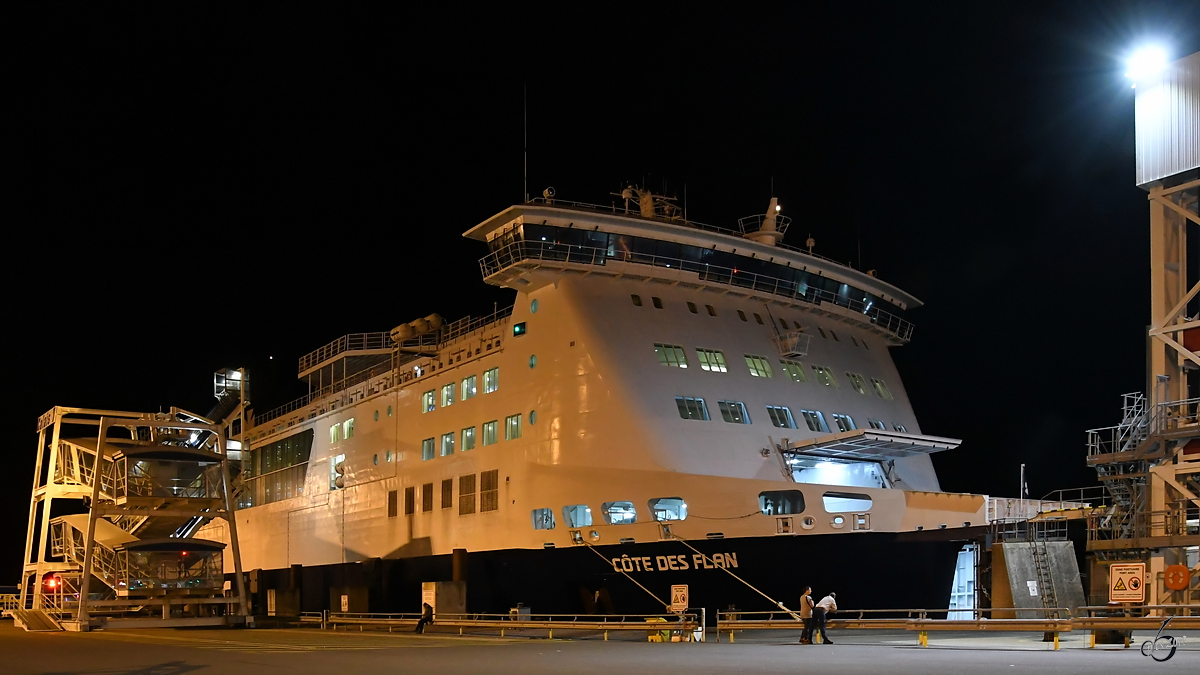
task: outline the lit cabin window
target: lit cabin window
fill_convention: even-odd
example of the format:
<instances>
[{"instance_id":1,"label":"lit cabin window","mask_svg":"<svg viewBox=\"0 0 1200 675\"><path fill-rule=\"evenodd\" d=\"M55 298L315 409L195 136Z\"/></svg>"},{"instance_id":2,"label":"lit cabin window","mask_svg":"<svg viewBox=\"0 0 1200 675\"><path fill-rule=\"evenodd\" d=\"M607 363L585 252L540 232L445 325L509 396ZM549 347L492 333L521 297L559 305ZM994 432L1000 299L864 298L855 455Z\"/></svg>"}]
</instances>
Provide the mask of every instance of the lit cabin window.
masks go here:
<instances>
[{"instance_id":1,"label":"lit cabin window","mask_svg":"<svg viewBox=\"0 0 1200 675\"><path fill-rule=\"evenodd\" d=\"M461 387L461 393L460 400L466 400L472 398L476 395L477 383L476 385L477 379L475 375L470 375L462 380Z\"/></svg>"},{"instance_id":2,"label":"lit cabin window","mask_svg":"<svg viewBox=\"0 0 1200 675\"><path fill-rule=\"evenodd\" d=\"M389 405L387 409L387 416L392 418L393 414L393 406Z\"/></svg>"},{"instance_id":3,"label":"lit cabin window","mask_svg":"<svg viewBox=\"0 0 1200 675\"><path fill-rule=\"evenodd\" d=\"M497 443L498 439L497 433L498 421L495 420L486 422L482 425L482 445L485 446L491 445Z\"/></svg>"},{"instance_id":4,"label":"lit cabin window","mask_svg":"<svg viewBox=\"0 0 1200 675\"><path fill-rule=\"evenodd\" d=\"M493 368L485 371L484 374L484 394L495 392L498 388L498 368Z\"/></svg>"},{"instance_id":5,"label":"lit cabin window","mask_svg":"<svg viewBox=\"0 0 1200 675\"><path fill-rule=\"evenodd\" d=\"M727 363L723 353L718 350L713 350L697 348L698 359L701 369L707 371L724 373L728 371Z\"/></svg>"},{"instance_id":6,"label":"lit cabin window","mask_svg":"<svg viewBox=\"0 0 1200 675\"><path fill-rule=\"evenodd\" d=\"M475 449L476 427L472 426L471 427L463 428L461 432L462 439L461 446L462 450L465 451Z\"/></svg>"},{"instance_id":7,"label":"lit cabin window","mask_svg":"<svg viewBox=\"0 0 1200 675\"><path fill-rule=\"evenodd\" d=\"M697 314L698 312L697 308L694 302L688 302L686 303L690 313Z\"/></svg>"},{"instance_id":8,"label":"lit cabin window","mask_svg":"<svg viewBox=\"0 0 1200 675\"><path fill-rule=\"evenodd\" d=\"M862 512L869 511L873 505L873 499L868 494L830 491L823 494L822 498L825 511L829 513Z\"/></svg>"},{"instance_id":9,"label":"lit cabin window","mask_svg":"<svg viewBox=\"0 0 1200 675\"><path fill-rule=\"evenodd\" d=\"M776 515L792 515L802 513L805 509L805 502L803 492L796 490L782 490L778 491L764 491L759 494L759 503L761 512L765 515L771 516Z\"/></svg>"},{"instance_id":10,"label":"lit cabin window","mask_svg":"<svg viewBox=\"0 0 1200 675\"><path fill-rule=\"evenodd\" d=\"M729 423L746 424L750 424L751 422L743 402L720 400L718 403L723 420Z\"/></svg>"},{"instance_id":11,"label":"lit cabin window","mask_svg":"<svg viewBox=\"0 0 1200 675\"><path fill-rule=\"evenodd\" d=\"M532 299L530 305L530 313L533 314L537 313L539 307L539 303L537 299Z\"/></svg>"},{"instance_id":12,"label":"lit cabin window","mask_svg":"<svg viewBox=\"0 0 1200 675\"><path fill-rule=\"evenodd\" d=\"M906 425L900 424L893 424L894 430L901 433L907 433Z\"/></svg>"},{"instance_id":13,"label":"lit cabin window","mask_svg":"<svg viewBox=\"0 0 1200 675\"><path fill-rule=\"evenodd\" d=\"M562 507L562 512L564 521L568 527L584 527L593 525L592 510L586 505L581 504L577 505L571 505Z\"/></svg>"},{"instance_id":14,"label":"lit cabin window","mask_svg":"<svg viewBox=\"0 0 1200 675\"><path fill-rule=\"evenodd\" d=\"M768 405L767 408L773 426L781 428L796 428L796 424L793 416L789 408L785 406L774 406Z\"/></svg>"},{"instance_id":15,"label":"lit cabin window","mask_svg":"<svg viewBox=\"0 0 1200 675\"><path fill-rule=\"evenodd\" d=\"M354 432L355 418L350 418L342 423L343 438L348 439L354 436Z\"/></svg>"},{"instance_id":16,"label":"lit cabin window","mask_svg":"<svg viewBox=\"0 0 1200 675\"><path fill-rule=\"evenodd\" d=\"M747 354L744 357L751 375L757 377L773 377L773 372L768 359L765 357Z\"/></svg>"},{"instance_id":17,"label":"lit cabin window","mask_svg":"<svg viewBox=\"0 0 1200 675\"><path fill-rule=\"evenodd\" d=\"M445 407L452 405L455 401L455 387L454 383L447 383L441 387L440 398L440 406Z\"/></svg>"},{"instance_id":18,"label":"lit cabin window","mask_svg":"<svg viewBox=\"0 0 1200 675\"><path fill-rule=\"evenodd\" d=\"M435 391L431 390L422 394L422 412L425 413L435 410Z\"/></svg>"},{"instance_id":19,"label":"lit cabin window","mask_svg":"<svg viewBox=\"0 0 1200 675\"><path fill-rule=\"evenodd\" d=\"M857 428L851 416L845 414L835 413L833 416L835 423L840 431L844 432L856 429Z\"/></svg>"},{"instance_id":20,"label":"lit cabin window","mask_svg":"<svg viewBox=\"0 0 1200 675\"><path fill-rule=\"evenodd\" d=\"M877 394L882 398L889 400L893 400L893 397L885 382L883 380L876 378L871 378L871 381Z\"/></svg>"},{"instance_id":21,"label":"lit cabin window","mask_svg":"<svg viewBox=\"0 0 1200 675\"><path fill-rule=\"evenodd\" d=\"M345 485L345 473L346 469L345 462L345 454L340 454L330 458L330 490L342 489Z\"/></svg>"},{"instance_id":22,"label":"lit cabin window","mask_svg":"<svg viewBox=\"0 0 1200 675\"><path fill-rule=\"evenodd\" d=\"M333 424L329 429L330 444L337 443L340 439L341 428L340 424Z\"/></svg>"},{"instance_id":23,"label":"lit cabin window","mask_svg":"<svg viewBox=\"0 0 1200 675\"><path fill-rule=\"evenodd\" d=\"M821 411L808 410L801 410L801 414L807 426L811 431L829 433L829 428Z\"/></svg>"},{"instance_id":24,"label":"lit cabin window","mask_svg":"<svg viewBox=\"0 0 1200 675\"><path fill-rule=\"evenodd\" d=\"M654 346L659 363L664 366L687 369L687 363L685 353L683 347L679 345L675 345L655 343Z\"/></svg>"},{"instance_id":25,"label":"lit cabin window","mask_svg":"<svg viewBox=\"0 0 1200 675\"><path fill-rule=\"evenodd\" d=\"M379 419L379 412L378 410L374 410L373 415L373 421L378 421Z\"/></svg>"},{"instance_id":26,"label":"lit cabin window","mask_svg":"<svg viewBox=\"0 0 1200 675\"><path fill-rule=\"evenodd\" d=\"M663 309L663 304L661 298L656 296L652 296L652 303L655 308L659 309Z\"/></svg>"},{"instance_id":27,"label":"lit cabin window","mask_svg":"<svg viewBox=\"0 0 1200 675\"><path fill-rule=\"evenodd\" d=\"M521 427L522 415L518 414L506 417L505 440L513 440L521 438Z\"/></svg>"},{"instance_id":28,"label":"lit cabin window","mask_svg":"<svg viewBox=\"0 0 1200 675\"><path fill-rule=\"evenodd\" d=\"M781 359L780 363L784 371L792 381L802 383L807 382L807 380L802 363L793 360Z\"/></svg>"},{"instance_id":29,"label":"lit cabin window","mask_svg":"<svg viewBox=\"0 0 1200 675\"><path fill-rule=\"evenodd\" d=\"M670 521L681 521L687 519L687 504L682 498L676 497L666 498L653 499L648 502L648 506L652 519L659 522Z\"/></svg>"},{"instance_id":30,"label":"lit cabin window","mask_svg":"<svg viewBox=\"0 0 1200 675\"><path fill-rule=\"evenodd\" d=\"M615 525L632 524L636 522L636 510L632 502L626 501L616 501L602 503L602 513L606 524Z\"/></svg>"},{"instance_id":31,"label":"lit cabin window","mask_svg":"<svg viewBox=\"0 0 1200 675\"><path fill-rule=\"evenodd\" d=\"M680 417L684 419L704 420L706 421L710 419L706 405L703 398L679 396L675 397Z\"/></svg>"},{"instance_id":32,"label":"lit cabin window","mask_svg":"<svg viewBox=\"0 0 1200 675\"><path fill-rule=\"evenodd\" d=\"M850 382L853 389L860 394L867 395L868 393L866 380L862 375L847 371L846 374Z\"/></svg>"},{"instance_id":33,"label":"lit cabin window","mask_svg":"<svg viewBox=\"0 0 1200 675\"><path fill-rule=\"evenodd\" d=\"M446 433L441 436L440 451L440 456L448 456L454 454L455 444L455 433Z\"/></svg>"},{"instance_id":34,"label":"lit cabin window","mask_svg":"<svg viewBox=\"0 0 1200 675\"><path fill-rule=\"evenodd\" d=\"M435 456L435 438L427 438L422 441L422 460L425 461L432 460Z\"/></svg>"},{"instance_id":35,"label":"lit cabin window","mask_svg":"<svg viewBox=\"0 0 1200 675\"><path fill-rule=\"evenodd\" d=\"M816 382L822 386L838 387L838 383L832 371L828 367L814 365L812 368L816 375Z\"/></svg>"},{"instance_id":36,"label":"lit cabin window","mask_svg":"<svg viewBox=\"0 0 1200 675\"><path fill-rule=\"evenodd\" d=\"M553 510L550 508L533 509L531 513L533 528L536 530L551 530L555 528L555 520Z\"/></svg>"},{"instance_id":37,"label":"lit cabin window","mask_svg":"<svg viewBox=\"0 0 1200 675\"><path fill-rule=\"evenodd\" d=\"M634 306L641 307L642 305L642 301L639 295L635 294L631 294L631 299Z\"/></svg>"},{"instance_id":38,"label":"lit cabin window","mask_svg":"<svg viewBox=\"0 0 1200 675\"><path fill-rule=\"evenodd\" d=\"M513 336L518 337L522 336L526 334L526 322L521 322L513 325Z\"/></svg>"},{"instance_id":39,"label":"lit cabin window","mask_svg":"<svg viewBox=\"0 0 1200 675\"><path fill-rule=\"evenodd\" d=\"M886 424L879 420L872 419L868 419L868 424L872 429L881 430L886 430Z\"/></svg>"}]
</instances>

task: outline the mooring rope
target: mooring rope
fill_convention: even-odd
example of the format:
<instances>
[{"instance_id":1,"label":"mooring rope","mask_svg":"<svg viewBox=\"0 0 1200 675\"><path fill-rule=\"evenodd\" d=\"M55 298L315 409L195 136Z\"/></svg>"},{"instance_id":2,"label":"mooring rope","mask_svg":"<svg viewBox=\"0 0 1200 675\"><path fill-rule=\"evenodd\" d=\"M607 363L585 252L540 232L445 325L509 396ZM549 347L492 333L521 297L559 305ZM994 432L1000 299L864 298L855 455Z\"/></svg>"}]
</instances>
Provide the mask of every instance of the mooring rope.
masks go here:
<instances>
[{"instance_id":1,"label":"mooring rope","mask_svg":"<svg viewBox=\"0 0 1200 675\"><path fill-rule=\"evenodd\" d=\"M664 609L670 610L670 604L663 601L651 591L641 584L626 572L613 565L610 560L597 550L587 541L580 538L580 540L590 550L603 559L607 565L613 566L615 570L620 572L636 585L648 594L658 602L663 605Z\"/></svg>"},{"instance_id":2,"label":"mooring rope","mask_svg":"<svg viewBox=\"0 0 1200 675\"><path fill-rule=\"evenodd\" d=\"M686 540L671 532L670 537L676 540L683 544L696 553L702 556L703 559L710 562L716 567L725 571L740 582L768 600L774 605L789 613L795 620L800 620L799 615L789 609L781 602L775 600L740 577L729 570L727 566L717 566L713 560L707 555L697 549Z\"/></svg>"}]
</instances>

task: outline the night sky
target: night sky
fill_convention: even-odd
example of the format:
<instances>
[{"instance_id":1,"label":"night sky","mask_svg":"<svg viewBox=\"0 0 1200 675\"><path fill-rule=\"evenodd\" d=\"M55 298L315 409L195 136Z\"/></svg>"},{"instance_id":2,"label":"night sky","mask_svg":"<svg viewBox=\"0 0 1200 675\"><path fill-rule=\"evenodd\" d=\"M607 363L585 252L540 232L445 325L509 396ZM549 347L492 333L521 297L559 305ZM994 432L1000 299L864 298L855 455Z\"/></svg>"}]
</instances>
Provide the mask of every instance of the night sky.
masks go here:
<instances>
[{"instance_id":1,"label":"night sky","mask_svg":"<svg viewBox=\"0 0 1200 675\"><path fill-rule=\"evenodd\" d=\"M740 216L762 213L773 190L793 222L786 241L800 246L811 232L818 253L859 266L920 297L914 341L892 350L924 432L965 439L961 449L934 455L944 490L1017 496L1019 464L1027 463L1031 496L1096 482L1084 463L1085 429L1117 423L1121 393L1143 389L1149 300L1148 205L1134 178L1132 91L1122 74L1131 48L1150 39L1163 42L1174 59L1200 50L1200 3L804 3L773 11L737 3L704 13L679 5L609 3L587 13L564 4L435 10L397 2L395 14L283 3L223 9L147 6L120 15L58 8L4 22L10 48L6 172L8 391L2 413L11 486L0 498L10 521L0 532L0 585L17 580L40 414L55 405L150 411L175 405L204 414L211 406L211 372L223 366L250 368L260 412L305 393L295 378L297 357L345 333L382 330L436 311L451 320L510 303L513 293L482 284L476 261L486 250L460 233L522 198L523 87L527 87L529 192L553 185L562 199L608 204L608 193L631 181L687 197L689 218L730 228Z\"/></svg>"}]
</instances>

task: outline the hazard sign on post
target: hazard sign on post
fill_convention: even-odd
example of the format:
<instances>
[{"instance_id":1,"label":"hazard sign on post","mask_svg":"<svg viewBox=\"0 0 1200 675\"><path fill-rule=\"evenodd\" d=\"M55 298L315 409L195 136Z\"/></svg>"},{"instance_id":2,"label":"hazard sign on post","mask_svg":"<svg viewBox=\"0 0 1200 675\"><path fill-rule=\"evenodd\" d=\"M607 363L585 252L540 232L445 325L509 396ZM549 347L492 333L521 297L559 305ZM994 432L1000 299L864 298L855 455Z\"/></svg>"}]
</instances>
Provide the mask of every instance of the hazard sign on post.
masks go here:
<instances>
[{"instance_id":1,"label":"hazard sign on post","mask_svg":"<svg viewBox=\"0 0 1200 675\"><path fill-rule=\"evenodd\" d=\"M1146 573L1145 568L1145 563L1112 564L1109 569L1109 590L1110 602L1144 602L1145 596L1144 582Z\"/></svg>"},{"instance_id":2,"label":"hazard sign on post","mask_svg":"<svg viewBox=\"0 0 1200 675\"><path fill-rule=\"evenodd\" d=\"M672 585L671 590L671 599L670 610L673 612L683 612L688 608L689 600L688 585Z\"/></svg>"}]
</instances>

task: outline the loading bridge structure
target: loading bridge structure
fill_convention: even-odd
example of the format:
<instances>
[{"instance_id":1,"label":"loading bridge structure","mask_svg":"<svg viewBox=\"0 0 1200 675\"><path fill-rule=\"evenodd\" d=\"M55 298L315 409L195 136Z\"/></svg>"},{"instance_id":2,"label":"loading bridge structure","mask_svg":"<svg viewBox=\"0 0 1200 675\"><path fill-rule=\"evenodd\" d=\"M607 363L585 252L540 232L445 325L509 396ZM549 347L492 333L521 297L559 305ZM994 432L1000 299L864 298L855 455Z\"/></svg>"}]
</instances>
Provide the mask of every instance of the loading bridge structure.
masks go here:
<instances>
[{"instance_id":1,"label":"loading bridge structure","mask_svg":"<svg viewBox=\"0 0 1200 675\"><path fill-rule=\"evenodd\" d=\"M55 407L39 418L39 442L28 523L20 601L13 617L28 630L90 630L98 628L244 624L248 618L248 605L234 515L237 501L231 474L231 454L225 425L175 407L165 414ZM193 537L200 528L216 518L225 521L230 544ZM221 376L218 372L218 408L230 415L244 415L239 404L221 400ZM226 591L225 556L231 554L234 571L231 587Z\"/></svg>"}]
</instances>

